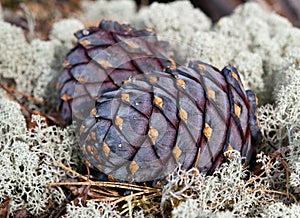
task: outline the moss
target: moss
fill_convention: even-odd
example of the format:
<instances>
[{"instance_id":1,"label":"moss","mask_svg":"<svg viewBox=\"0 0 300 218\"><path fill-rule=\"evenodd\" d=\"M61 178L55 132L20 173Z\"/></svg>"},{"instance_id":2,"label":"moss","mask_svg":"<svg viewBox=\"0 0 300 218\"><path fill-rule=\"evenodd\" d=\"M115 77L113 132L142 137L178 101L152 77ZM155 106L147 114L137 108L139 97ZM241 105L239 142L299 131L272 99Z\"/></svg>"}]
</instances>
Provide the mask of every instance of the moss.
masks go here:
<instances>
[{"instance_id":1,"label":"moss","mask_svg":"<svg viewBox=\"0 0 300 218\"><path fill-rule=\"evenodd\" d=\"M266 217L288 217L295 218L299 217L300 211L300 206L294 204L290 206L285 205L281 203L274 203L276 204L272 204L265 209L262 215Z\"/></svg>"}]
</instances>

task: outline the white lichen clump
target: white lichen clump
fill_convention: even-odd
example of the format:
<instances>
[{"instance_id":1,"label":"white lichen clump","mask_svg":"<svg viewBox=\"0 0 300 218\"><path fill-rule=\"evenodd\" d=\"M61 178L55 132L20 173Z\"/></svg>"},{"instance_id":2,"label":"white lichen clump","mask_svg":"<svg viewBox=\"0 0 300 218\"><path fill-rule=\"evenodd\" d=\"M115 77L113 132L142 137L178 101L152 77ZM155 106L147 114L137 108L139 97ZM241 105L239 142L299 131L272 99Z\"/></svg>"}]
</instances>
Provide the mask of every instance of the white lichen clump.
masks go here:
<instances>
[{"instance_id":1,"label":"white lichen clump","mask_svg":"<svg viewBox=\"0 0 300 218\"><path fill-rule=\"evenodd\" d=\"M79 20L72 18L68 19L63 19L53 24L53 26L49 37L51 38L49 39L56 39L69 48L73 47L76 42L76 37L75 39L74 33L84 28L84 25Z\"/></svg>"},{"instance_id":2,"label":"white lichen clump","mask_svg":"<svg viewBox=\"0 0 300 218\"><path fill-rule=\"evenodd\" d=\"M205 176L195 170L184 171L179 168L173 175L169 176L169 183L164 187L162 204L170 200L172 205L179 201L179 205L172 210L172 217L180 218L191 217L246 217L298 217L300 206L296 204L287 205L282 203L284 199L284 194L281 198L275 197L275 193L284 193L285 188L285 183L281 184L281 191L274 191L271 176L275 177L274 172L276 173L276 163L273 164L270 158L264 155L259 155L258 162L262 162L263 167L267 176L257 176L250 174L249 178L245 180L245 176L249 173L242 165L241 158L237 152L232 152L230 158L230 164L224 164L211 176Z\"/></svg>"},{"instance_id":3,"label":"white lichen clump","mask_svg":"<svg viewBox=\"0 0 300 218\"><path fill-rule=\"evenodd\" d=\"M141 9L138 14L134 21L134 25L139 28L152 28L156 31L160 38L169 42L173 48L175 57L177 62L184 64L189 49L194 49L190 43L195 36L197 32L204 32L209 30L211 26L211 21L203 12L198 9L194 8L192 4L188 1L176 1L168 4L158 3L152 3L149 7Z\"/></svg>"},{"instance_id":4,"label":"white lichen clump","mask_svg":"<svg viewBox=\"0 0 300 218\"><path fill-rule=\"evenodd\" d=\"M221 69L226 65L231 64L237 67L242 76L246 88L250 88L257 92L262 102L266 102L272 98L272 92L274 85L272 82L280 70L285 59L293 48L300 48L300 30L293 27L288 20L278 15L264 10L256 3L250 3L244 4L236 9L232 15L221 19L215 26L211 26L211 23L205 15L200 11L192 6L189 1L179 1L174 3L164 4L154 3L150 6L140 11L134 21L134 24L139 27L149 27L154 29L158 34L160 38L169 41L173 49L175 60L181 64L185 63L191 60L201 60L211 64Z\"/></svg>"},{"instance_id":5,"label":"white lichen clump","mask_svg":"<svg viewBox=\"0 0 300 218\"><path fill-rule=\"evenodd\" d=\"M264 209L263 213L261 214L263 218L264 217L285 217L294 218L298 218L300 213L300 206L298 205L293 204L290 206L285 205L281 203L274 203Z\"/></svg>"},{"instance_id":6,"label":"white lichen clump","mask_svg":"<svg viewBox=\"0 0 300 218\"><path fill-rule=\"evenodd\" d=\"M117 210L116 209L116 205L106 202L101 202L97 203L93 202L88 202L86 206L82 206L81 199L79 199L79 206L74 205L73 201L71 203L67 205L67 213L66 218L72 218L76 217L81 218L87 217L92 218L100 218L98 217L106 218L110 218L112 217L117 218L121 218L121 216Z\"/></svg>"},{"instance_id":7,"label":"white lichen clump","mask_svg":"<svg viewBox=\"0 0 300 218\"><path fill-rule=\"evenodd\" d=\"M266 105L259 108L259 117L261 125L261 130L264 136L265 143L264 146L267 147L271 145L273 149L277 149L283 146L287 145L287 141L288 129L294 126L297 127L293 129L299 128L300 124L300 88L300 69L299 65L300 55L300 51L298 54L294 54L290 57L286 59L282 66L282 70L277 73L282 75L281 78L285 78L283 83L282 80L276 87L276 100L274 105Z\"/></svg>"},{"instance_id":8,"label":"white lichen clump","mask_svg":"<svg viewBox=\"0 0 300 218\"><path fill-rule=\"evenodd\" d=\"M236 217L233 213L228 211L226 212L216 212L218 213L209 212L201 210L199 202L197 199L186 199L188 200L182 202L179 206L172 211L173 218L185 218L189 217L206 218L232 218Z\"/></svg>"},{"instance_id":9,"label":"white lichen clump","mask_svg":"<svg viewBox=\"0 0 300 218\"><path fill-rule=\"evenodd\" d=\"M82 4L82 8L83 12L81 16L81 19L88 23L97 25L101 19L111 19L116 20L122 23L126 23L131 22L136 13L137 8L136 4L134 0L110 0L112 1L104 0L99 0L95 1L83 1Z\"/></svg>"},{"instance_id":10,"label":"white lichen clump","mask_svg":"<svg viewBox=\"0 0 300 218\"><path fill-rule=\"evenodd\" d=\"M266 192L269 188L269 184L267 180L262 178L259 179L252 175L248 180L246 179L247 171L242 164L242 160L238 152L235 151L230 154L231 163L225 163L211 176L206 176L202 173L198 173L196 169L192 169L188 171L182 170L180 169L173 174L169 176L169 183L164 188L163 193L162 204L170 200L172 204L177 201L188 201L179 205L177 209L173 210L174 217L198 217L199 213L209 214L218 212L220 210L230 210L231 214L232 214L244 217L255 214L255 209L259 206L258 202L273 202L274 200L267 195Z\"/></svg>"},{"instance_id":11,"label":"white lichen clump","mask_svg":"<svg viewBox=\"0 0 300 218\"><path fill-rule=\"evenodd\" d=\"M12 212L18 209L26 209L33 214L38 214L44 211L51 202L61 203L66 197L60 188L51 188L46 185L52 182L57 182L67 177L67 173L54 164L55 160L62 162L67 165L78 164L78 158L75 150L76 140L72 128L63 129L53 126L48 126L43 118L37 115L32 115L32 122L36 125L31 129L27 129L26 123L21 111L20 106L7 98L5 93L2 92L0 96L0 172L1 176L0 183L0 202L5 195L11 197L10 204L10 211Z\"/></svg>"},{"instance_id":12,"label":"white lichen clump","mask_svg":"<svg viewBox=\"0 0 300 218\"><path fill-rule=\"evenodd\" d=\"M280 149L287 148L281 154L289 165L290 176L287 182L282 171L272 177L277 177L275 182L279 182L280 179L283 191L286 185L292 188L293 192L300 194L300 118L300 88L300 69L299 64L300 56L300 52L297 53L292 53L290 57L286 58L286 62L282 66L281 78L285 78L284 81L280 81L277 85L276 89L276 100L274 105L269 104L259 108L259 117L261 124L261 129L264 137L263 143L260 147L260 149L270 153Z\"/></svg>"},{"instance_id":13,"label":"white lichen clump","mask_svg":"<svg viewBox=\"0 0 300 218\"><path fill-rule=\"evenodd\" d=\"M39 50L34 46L31 47L26 41L25 37L21 29L5 22L0 20L0 75L1 75L7 78L14 78L18 86L18 90L23 91L31 92L34 86L35 82L41 73L40 71L41 69L46 70L43 64L46 60L38 58L37 61L35 58L39 56ZM53 48L48 48L48 55L51 56ZM35 62L39 63L39 69L35 69Z\"/></svg>"},{"instance_id":14,"label":"white lichen clump","mask_svg":"<svg viewBox=\"0 0 300 218\"><path fill-rule=\"evenodd\" d=\"M16 89L27 94L32 95L38 99L46 101L50 105L54 105L56 101L54 93L56 93L55 86L56 81L61 71L63 59L68 50L74 45L75 38L72 34L84 26L79 21L72 19L64 20L54 24L50 38L53 40L47 41L43 41L36 39L30 42L26 41L24 34L21 28L16 27L3 21L0 21L0 48L0 76L6 78L13 79L16 83Z\"/></svg>"},{"instance_id":15,"label":"white lichen clump","mask_svg":"<svg viewBox=\"0 0 300 218\"><path fill-rule=\"evenodd\" d=\"M289 55L291 49L300 48L300 41L298 40L300 36L300 30L296 28L292 27L291 23L286 19L276 14L265 11L256 3L248 3L237 8L232 16L223 18L216 24L215 31L219 34L224 35L228 42L229 43L223 42L229 51L232 47L235 51L228 61L238 65L241 72L248 81L249 87L268 96L261 96L269 101L274 85L271 81L274 81L275 76L279 73L285 58ZM242 62L240 57L245 51L259 55L259 58L256 65L252 60L252 54L249 60L253 65L248 64L248 58L244 58ZM263 78L264 88L257 86L262 84L258 81L256 77Z\"/></svg>"}]
</instances>

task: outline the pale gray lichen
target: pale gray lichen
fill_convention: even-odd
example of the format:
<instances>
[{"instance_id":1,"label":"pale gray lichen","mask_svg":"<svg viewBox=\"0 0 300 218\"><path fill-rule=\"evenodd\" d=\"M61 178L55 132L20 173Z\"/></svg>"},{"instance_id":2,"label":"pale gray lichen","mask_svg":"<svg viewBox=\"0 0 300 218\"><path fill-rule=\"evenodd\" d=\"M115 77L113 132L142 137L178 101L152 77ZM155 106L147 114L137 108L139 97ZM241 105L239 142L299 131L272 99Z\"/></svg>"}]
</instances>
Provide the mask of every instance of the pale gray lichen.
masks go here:
<instances>
[{"instance_id":1,"label":"pale gray lichen","mask_svg":"<svg viewBox=\"0 0 300 218\"><path fill-rule=\"evenodd\" d=\"M237 43L241 43L246 44L249 50L256 53L260 54L264 60L267 60L274 57L274 55L279 55L279 57L284 54L284 50L286 46L300 46L299 42L293 40L289 41L295 33L292 34L290 33L295 31L291 24L287 19L280 16L276 14L268 12L261 8L260 4L254 3L247 3L237 8L232 16L223 18L217 23L216 27L217 31L229 37L237 38ZM276 53L274 52L279 51Z\"/></svg>"},{"instance_id":2,"label":"pale gray lichen","mask_svg":"<svg viewBox=\"0 0 300 218\"><path fill-rule=\"evenodd\" d=\"M14 79L17 85L16 89L27 94L32 95L38 99L42 100L54 108L56 103L57 91L55 88L55 84L62 69L62 63L65 55L73 45L75 37L73 35L74 32L84 26L78 21L73 19L66 19L54 24L49 41L44 41L37 39L32 40L32 42L27 42L21 29L5 22L0 21L0 41L6 43L0 43L0 76L7 78ZM37 107L33 104L28 106L35 109Z\"/></svg>"},{"instance_id":3,"label":"pale gray lichen","mask_svg":"<svg viewBox=\"0 0 300 218\"><path fill-rule=\"evenodd\" d=\"M98 0L96 1L83 1L82 4L82 8L83 12L81 16L81 19L85 21L85 22L98 24L100 20L105 18L107 19L111 19L116 20L122 23L130 22L132 20L136 13L137 8L136 4L134 0L114 0L110 1L106 0Z\"/></svg>"},{"instance_id":4,"label":"pale gray lichen","mask_svg":"<svg viewBox=\"0 0 300 218\"><path fill-rule=\"evenodd\" d=\"M154 2L148 7L140 10L137 16L134 20L134 25L140 28L153 28L157 33L162 40L168 41L171 45L173 49L177 63L184 64L189 49L194 49L190 41L194 38L198 38L194 35L197 33L200 33L204 31L208 31L211 26L211 21L203 12L198 9L194 8L190 1L176 1L168 4L158 3Z\"/></svg>"},{"instance_id":5,"label":"pale gray lichen","mask_svg":"<svg viewBox=\"0 0 300 218\"><path fill-rule=\"evenodd\" d=\"M283 87L289 84L289 83L294 77L294 76L298 73L294 71L299 71L300 69L300 47L294 47L287 50L287 57L284 58L280 68L278 68L278 72L275 76L275 84L273 92L274 97L276 98L278 93L279 93L282 88Z\"/></svg>"},{"instance_id":6,"label":"pale gray lichen","mask_svg":"<svg viewBox=\"0 0 300 218\"><path fill-rule=\"evenodd\" d=\"M262 135L263 140L262 144L258 147L259 150L263 150L267 153L269 153L273 152L279 148L279 146L283 145L287 135L286 128L284 124L280 121L278 117L279 109L274 106L275 105L268 104L258 108L258 118L260 122L260 128Z\"/></svg>"},{"instance_id":7,"label":"pale gray lichen","mask_svg":"<svg viewBox=\"0 0 300 218\"><path fill-rule=\"evenodd\" d=\"M276 104L277 108L279 109L278 116L277 116L281 122L281 123L285 125L285 127L291 126L293 125L300 126L300 88L299 90L300 84L300 70L290 71L294 75L287 86L283 87L282 88L278 93L277 95Z\"/></svg>"},{"instance_id":8,"label":"pale gray lichen","mask_svg":"<svg viewBox=\"0 0 300 218\"><path fill-rule=\"evenodd\" d=\"M250 3L244 4L236 9L232 15L221 19L216 25L211 28L210 22L204 14L193 8L188 1L179 1L174 3L164 4L154 3L151 6L140 11L134 22L136 26L154 28L160 37L169 41L173 49L175 59L181 64L193 60L201 60L209 63L221 69L226 65L231 64L237 67L242 76L247 88L250 88L257 92L260 98L261 102L266 102L272 98L271 94L275 84L268 81L274 81L275 76L281 68L285 58L288 54L291 48L300 48L299 35L300 37L300 30L292 27L288 20L276 14L271 13L264 10L256 3Z\"/></svg>"},{"instance_id":9,"label":"pale gray lichen","mask_svg":"<svg viewBox=\"0 0 300 218\"><path fill-rule=\"evenodd\" d=\"M288 129L288 140L289 144L288 149L289 147L289 151L286 155L285 153L284 156L285 160L289 163L291 174L289 179L289 183L292 188L294 192L300 195L300 126L299 126L294 125L289 128Z\"/></svg>"},{"instance_id":10,"label":"pale gray lichen","mask_svg":"<svg viewBox=\"0 0 300 218\"><path fill-rule=\"evenodd\" d=\"M25 132L26 128L26 126L25 119L20 110L20 106L16 103L8 99L8 97L9 97L7 93L1 90L0 95L0 110L1 136L1 145L3 144L2 143L6 143L10 140L13 135L9 134L11 132L21 132L19 133ZM4 137L4 134L7 134L7 137Z\"/></svg>"},{"instance_id":11,"label":"pale gray lichen","mask_svg":"<svg viewBox=\"0 0 300 218\"><path fill-rule=\"evenodd\" d=\"M116 209L116 205L112 204L108 202L98 202L98 203L90 201L84 206L83 207L82 203L80 198L79 201L78 206L74 205L74 202L71 202L71 203L67 205L67 215L63 217L70 218L75 218L73 217L79 218L83 218L87 217L92 218L100 218L98 217L106 218L110 218L112 217L117 218L121 218L121 216L117 210Z\"/></svg>"},{"instance_id":12,"label":"pale gray lichen","mask_svg":"<svg viewBox=\"0 0 300 218\"><path fill-rule=\"evenodd\" d=\"M21 29L5 22L0 21L0 41L4 43L0 43L0 75L5 78L15 79L17 90L34 96L43 98L45 95L46 86L53 77L50 77L46 82L43 77L44 75L48 76L58 74L58 72L53 72L51 65L56 62L55 55L56 44L52 41L43 41L35 39L30 43L27 42ZM43 78L42 81L39 78Z\"/></svg>"},{"instance_id":13,"label":"pale gray lichen","mask_svg":"<svg viewBox=\"0 0 300 218\"><path fill-rule=\"evenodd\" d=\"M0 73L3 77L15 79L18 85L18 89L21 91L26 91L34 89L32 83L37 77L35 69L33 69L32 64L32 54L30 46L26 41L25 37L21 29L3 21L0 21Z\"/></svg>"},{"instance_id":14,"label":"pale gray lichen","mask_svg":"<svg viewBox=\"0 0 300 218\"><path fill-rule=\"evenodd\" d=\"M147 218L145 217L150 218L155 218L154 214L153 216L149 215L145 216L144 211L143 210L139 210L139 211L134 212L133 217L136 218ZM130 217L129 214L128 216Z\"/></svg>"},{"instance_id":15,"label":"pale gray lichen","mask_svg":"<svg viewBox=\"0 0 300 218\"><path fill-rule=\"evenodd\" d=\"M195 32L190 42L190 47L187 47L187 53L188 51L187 59L188 61L193 60L201 60L210 64L220 69L220 70L225 66L229 64L239 52L243 50L243 44L236 44L236 41L214 31L204 32Z\"/></svg>"},{"instance_id":16,"label":"pale gray lichen","mask_svg":"<svg viewBox=\"0 0 300 218\"><path fill-rule=\"evenodd\" d=\"M288 163L291 171L290 179L286 182L285 174L282 170L282 167L273 173L273 184L278 183L278 187L285 187L288 181L287 185L292 187L294 192L300 193L299 187L300 183L300 127L300 88L300 76L299 59L300 55L299 51L287 58L283 65L282 70L280 73L283 81L278 84L276 88L276 100L274 105L267 105L259 108L258 115L261 125L261 129L264 137L263 143L260 149L270 153L282 148L283 147L287 147L288 151L281 154Z\"/></svg>"},{"instance_id":17,"label":"pale gray lichen","mask_svg":"<svg viewBox=\"0 0 300 218\"><path fill-rule=\"evenodd\" d=\"M300 119L300 88L299 90L300 82L300 69L299 65L300 55L300 50L296 53L291 53L290 57L285 58L285 61L282 65L282 69L277 74L281 80L277 79L279 82L275 88L276 92L274 95L276 98L274 105L267 105L263 106L258 109L258 117L260 121L261 125L261 130L263 134L264 142L263 146L266 147L271 148L270 145L272 146L274 151L281 146L286 146L288 142L287 137L288 132L287 129L292 126L300 126L299 117Z\"/></svg>"},{"instance_id":18,"label":"pale gray lichen","mask_svg":"<svg viewBox=\"0 0 300 218\"><path fill-rule=\"evenodd\" d=\"M287 179L286 174L286 170L283 166L282 163L282 159L278 157L276 158L272 158L268 155L266 155L262 152L261 152L257 154L257 164L261 164L261 170L265 170L264 176L268 182L269 186L270 189L278 191L284 193L286 192ZM285 201L287 204L288 200L287 202L281 195L281 201Z\"/></svg>"},{"instance_id":19,"label":"pale gray lichen","mask_svg":"<svg viewBox=\"0 0 300 218\"><path fill-rule=\"evenodd\" d=\"M279 203L274 203L265 208L264 209L261 215L263 217L267 217L265 218L272 217L284 217L295 218L299 218L300 210L300 206L295 204L288 206L282 203L278 202Z\"/></svg>"},{"instance_id":20,"label":"pale gray lichen","mask_svg":"<svg viewBox=\"0 0 300 218\"><path fill-rule=\"evenodd\" d=\"M288 55L290 48L300 47L300 41L295 39L300 36L300 30L293 27L288 20L276 14L265 11L256 3L247 3L237 8L232 16L223 18L218 22L215 28L218 33L223 35L226 37L235 39L236 43L244 48L245 47L250 52L259 55L262 61L262 68L257 71L249 69L251 73L246 72L254 90L261 92L265 95L270 95L274 87L273 81L275 76L281 68L285 57ZM257 77L262 77L264 80L264 91L261 87L257 87L255 82ZM263 96L265 102L267 100L272 96ZM237 56L233 59L233 63L236 63ZM240 73L245 74L243 68Z\"/></svg>"},{"instance_id":21,"label":"pale gray lichen","mask_svg":"<svg viewBox=\"0 0 300 218\"><path fill-rule=\"evenodd\" d=\"M290 184L293 188L295 192L299 194L300 192L300 162L298 159L298 161L293 163L292 165L293 171L290 176Z\"/></svg>"},{"instance_id":22,"label":"pale gray lichen","mask_svg":"<svg viewBox=\"0 0 300 218\"><path fill-rule=\"evenodd\" d=\"M169 200L173 204L177 201L183 202L187 199L193 199L194 206L186 211L186 217L190 217L193 213L198 213L193 209L196 207L201 211L207 213L217 212L220 210L230 210L232 214L244 217L253 214L253 210L260 204L257 202L271 202L274 200L268 197L265 191L269 189L269 184L267 180L262 178L258 179L253 175L246 181L247 170L242 166L242 159L237 151L232 151L230 154L231 163L225 163L211 176L206 176L202 173L198 173L196 169L185 171L179 168L175 173L169 176L169 182L164 188L162 194L162 206ZM172 212L176 218L176 210Z\"/></svg>"},{"instance_id":23,"label":"pale gray lichen","mask_svg":"<svg viewBox=\"0 0 300 218\"><path fill-rule=\"evenodd\" d=\"M48 99L50 98L49 93L53 93L53 88L50 92L49 87L49 83L56 75L57 77L59 73L52 67L56 61L55 56L56 51L56 47L61 45L56 41L42 41L38 39L34 39L30 45L30 50L28 50L28 53L31 53L33 65L32 66L32 72L34 72L34 76L31 82L32 90L29 89L23 90L26 93L31 94L35 97L39 99L44 100L50 104L53 103ZM26 81L25 77L18 76L22 79ZM17 82L17 89L19 89L19 83L21 82Z\"/></svg>"},{"instance_id":24,"label":"pale gray lichen","mask_svg":"<svg viewBox=\"0 0 300 218\"><path fill-rule=\"evenodd\" d=\"M238 53L233 62L234 66L238 69L241 74L242 79L244 82L244 87L247 89L253 88L253 91L258 91L263 90L264 86L264 82L262 76L264 72L263 69L263 61L260 55L256 53L254 53L247 51L242 51ZM253 75L255 74L256 76Z\"/></svg>"},{"instance_id":25,"label":"pale gray lichen","mask_svg":"<svg viewBox=\"0 0 300 218\"><path fill-rule=\"evenodd\" d=\"M284 198L281 198L280 204L270 193L277 193L272 189L284 193L286 186L286 177L280 185L277 177L281 175L285 175L284 170L276 171L276 167L280 164L275 162L268 156L260 153L258 157L258 162L262 164L262 170L265 170L265 174L263 177L252 175L247 179L244 179L247 172L243 167L238 152L234 152L229 164L224 164L211 176L206 176L199 174L196 170L182 171L180 168L168 181L173 184L167 184L163 192L163 202L170 200L173 204L180 201L179 206L172 210L173 217L261 217L287 217L299 215L299 207L296 203L289 206L283 204ZM275 189L276 183L282 187ZM278 212L270 212L272 208ZM219 212L226 210L226 212Z\"/></svg>"},{"instance_id":26,"label":"pale gray lichen","mask_svg":"<svg viewBox=\"0 0 300 218\"><path fill-rule=\"evenodd\" d=\"M75 32L84 28L84 26L81 21L77 20L79 19L70 18L68 19L63 19L53 24L52 29L49 36L51 40L55 39L58 40L63 44L70 49L70 48L74 46L76 42L76 38L74 35Z\"/></svg>"},{"instance_id":27,"label":"pale gray lichen","mask_svg":"<svg viewBox=\"0 0 300 218\"><path fill-rule=\"evenodd\" d=\"M186 217L193 218L232 218L236 217L233 213L228 211L226 212L218 212L214 213L210 211L204 211L199 208L200 204L199 204L198 200L194 199L187 199L187 200L180 203L178 207L175 208L172 212L172 217L175 218L188 218Z\"/></svg>"},{"instance_id":28,"label":"pale gray lichen","mask_svg":"<svg viewBox=\"0 0 300 218\"><path fill-rule=\"evenodd\" d=\"M71 127L64 130L53 126L48 126L43 118L37 115L32 115L32 120L36 125L31 129L27 129L25 120L18 104L5 97L5 93L1 93L0 98L0 128L1 132L0 139L0 172L1 176L0 185L0 203L3 196L8 196L11 198L10 205L10 212L20 209L26 209L33 214L38 214L44 211L49 206L50 202L61 203L66 197L60 188L51 188L46 185L52 182L57 182L67 177L67 173L54 164L54 160L60 161L69 166L72 164L78 164L78 158L75 152L76 144L74 133Z\"/></svg>"}]
</instances>

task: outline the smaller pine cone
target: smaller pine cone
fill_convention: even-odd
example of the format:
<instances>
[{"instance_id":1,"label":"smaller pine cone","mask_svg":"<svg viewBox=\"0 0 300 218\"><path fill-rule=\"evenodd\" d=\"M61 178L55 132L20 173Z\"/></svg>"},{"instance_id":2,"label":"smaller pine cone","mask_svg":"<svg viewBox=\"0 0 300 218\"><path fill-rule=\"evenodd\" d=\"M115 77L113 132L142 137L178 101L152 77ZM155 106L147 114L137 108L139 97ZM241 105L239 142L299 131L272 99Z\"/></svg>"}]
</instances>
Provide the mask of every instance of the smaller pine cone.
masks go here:
<instances>
[{"instance_id":1,"label":"smaller pine cone","mask_svg":"<svg viewBox=\"0 0 300 218\"><path fill-rule=\"evenodd\" d=\"M60 91L58 106L64 120L70 122L73 116L76 120L83 121L95 104L95 100L105 92L115 90L121 86L123 81L140 74L147 72L162 71L167 67L173 65L173 61L166 58L168 53L165 49L165 42L158 41L155 33L148 29L142 30L137 30L129 25L122 25L116 22L107 20L102 20L98 27L91 27L80 31L75 34L78 40L77 46L69 52L64 63L64 70L57 83L57 87Z\"/></svg>"}]
</instances>

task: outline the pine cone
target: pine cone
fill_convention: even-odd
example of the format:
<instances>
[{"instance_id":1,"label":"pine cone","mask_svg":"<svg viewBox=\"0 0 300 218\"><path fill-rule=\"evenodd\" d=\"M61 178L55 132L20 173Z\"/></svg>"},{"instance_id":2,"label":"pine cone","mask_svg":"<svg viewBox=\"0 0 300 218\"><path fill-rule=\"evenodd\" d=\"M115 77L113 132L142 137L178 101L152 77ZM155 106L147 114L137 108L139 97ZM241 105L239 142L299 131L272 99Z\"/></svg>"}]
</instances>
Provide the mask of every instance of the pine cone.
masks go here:
<instances>
[{"instance_id":1,"label":"pine cone","mask_svg":"<svg viewBox=\"0 0 300 218\"><path fill-rule=\"evenodd\" d=\"M240 151L241 155L246 158L246 163L249 163L255 154L255 147L260 141L261 136L255 114L256 108L256 97L252 91L245 92L238 73L235 68L228 66L221 71L207 64L198 61L189 63L189 67L166 68L166 71L152 71L129 79L117 90L105 92L96 102L96 107L91 111L91 115L83 123L80 130L82 149L86 159L95 167L112 178L123 181L136 182L149 181L164 177L181 164L184 170L195 167L204 173L210 174L225 161L227 151L234 150Z\"/></svg>"},{"instance_id":2,"label":"pine cone","mask_svg":"<svg viewBox=\"0 0 300 218\"><path fill-rule=\"evenodd\" d=\"M63 119L70 122L72 117L82 121L94 106L95 100L103 93L109 91L118 89L121 85L123 81L142 73L156 71L161 71L168 66L173 65L172 61L167 59L166 49L164 49L165 43L158 40L154 32L150 30L137 30L129 25L122 25L116 22L107 20L103 20L98 27L93 27L82 30L75 34L78 40L77 46L68 53L64 65L64 70L58 81L57 88L60 89L59 108L61 111Z\"/></svg>"}]
</instances>

